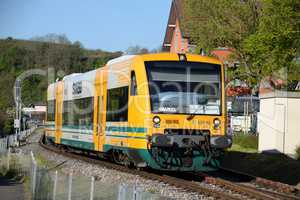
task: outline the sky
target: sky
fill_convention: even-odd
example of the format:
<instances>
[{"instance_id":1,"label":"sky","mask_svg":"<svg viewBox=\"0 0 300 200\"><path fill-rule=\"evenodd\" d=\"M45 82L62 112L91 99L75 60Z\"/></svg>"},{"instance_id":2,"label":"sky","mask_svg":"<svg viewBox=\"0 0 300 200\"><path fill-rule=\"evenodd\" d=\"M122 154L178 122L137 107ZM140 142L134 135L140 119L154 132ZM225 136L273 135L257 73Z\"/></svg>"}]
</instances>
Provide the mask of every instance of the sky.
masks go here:
<instances>
[{"instance_id":1,"label":"sky","mask_svg":"<svg viewBox=\"0 0 300 200\"><path fill-rule=\"evenodd\" d=\"M87 49L100 49L110 51L124 51L130 46L138 45L152 49L157 48L162 45L165 32L171 4L171 0L0 0L0 38L12 37L18 39L29 39L35 36L42 36L49 33L64 34L73 42L80 41Z\"/></svg>"}]
</instances>

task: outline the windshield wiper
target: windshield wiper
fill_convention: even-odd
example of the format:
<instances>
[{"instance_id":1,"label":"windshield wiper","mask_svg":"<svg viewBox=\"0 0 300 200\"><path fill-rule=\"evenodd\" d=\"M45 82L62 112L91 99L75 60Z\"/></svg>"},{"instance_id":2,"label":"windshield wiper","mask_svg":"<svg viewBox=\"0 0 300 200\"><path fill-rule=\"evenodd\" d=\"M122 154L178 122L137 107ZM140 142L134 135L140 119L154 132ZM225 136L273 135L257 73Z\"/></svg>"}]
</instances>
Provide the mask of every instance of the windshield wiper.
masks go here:
<instances>
[{"instance_id":1,"label":"windshield wiper","mask_svg":"<svg viewBox=\"0 0 300 200\"><path fill-rule=\"evenodd\" d=\"M193 113L191 114L187 117L187 121L188 119L189 121L193 119L196 115L197 114Z\"/></svg>"}]
</instances>

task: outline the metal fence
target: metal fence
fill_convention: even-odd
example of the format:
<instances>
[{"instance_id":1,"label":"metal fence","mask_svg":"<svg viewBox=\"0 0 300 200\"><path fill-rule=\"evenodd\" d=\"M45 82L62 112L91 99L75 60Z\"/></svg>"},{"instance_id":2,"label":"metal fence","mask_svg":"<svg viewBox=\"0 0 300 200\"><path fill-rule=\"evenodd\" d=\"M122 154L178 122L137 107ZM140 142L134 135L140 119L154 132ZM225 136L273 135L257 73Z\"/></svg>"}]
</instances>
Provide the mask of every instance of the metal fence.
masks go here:
<instances>
[{"instance_id":1,"label":"metal fence","mask_svg":"<svg viewBox=\"0 0 300 200\"><path fill-rule=\"evenodd\" d=\"M7 151L8 149L8 137L4 137L6 138L0 138L0 153L3 153Z\"/></svg>"},{"instance_id":2,"label":"metal fence","mask_svg":"<svg viewBox=\"0 0 300 200\"><path fill-rule=\"evenodd\" d=\"M32 152L31 154L30 188L32 195L32 199L37 200L80 200L85 199L94 200L98 199L115 200L139 200L150 199L148 200L162 199L159 195L142 191L138 186L138 184L132 185L127 185L123 183L113 184L105 183L98 179L94 177L88 177L80 175L74 175L71 170L69 173L65 173L58 171L55 167L49 169L39 166Z\"/></svg>"},{"instance_id":3,"label":"metal fence","mask_svg":"<svg viewBox=\"0 0 300 200\"><path fill-rule=\"evenodd\" d=\"M257 132L257 113L259 112L260 102L259 98L258 97L250 96L246 96L242 97L228 97L227 100L228 117L229 123L228 125L231 132L242 132L246 133L250 132L256 134Z\"/></svg>"},{"instance_id":4,"label":"metal fence","mask_svg":"<svg viewBox=\"0 0 300 200\"><path fill-rule=\"evenodd\" d=\"M32 127L26 130L20 132L19 136L15 135L10 135L6 137L2 138L0 138L0 153L6 153L8 151L9 147L15 147L19 146L19 141L22 142L26 141L26 140L34 131L37 127L38 126L34 125Z\"/></svg>"}]
</instances>

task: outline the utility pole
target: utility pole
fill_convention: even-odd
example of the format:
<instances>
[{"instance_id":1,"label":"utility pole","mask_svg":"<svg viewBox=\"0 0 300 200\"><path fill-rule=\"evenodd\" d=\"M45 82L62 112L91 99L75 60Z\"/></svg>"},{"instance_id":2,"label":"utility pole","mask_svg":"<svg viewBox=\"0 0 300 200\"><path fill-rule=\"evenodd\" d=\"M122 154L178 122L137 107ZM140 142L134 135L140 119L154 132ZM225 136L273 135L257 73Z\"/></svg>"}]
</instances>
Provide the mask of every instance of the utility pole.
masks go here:
<instances>
[{"instance_id":1,"label":"utility pole","mask_svg":"<svg viewBox=\"0 0 300 200\"><path fill-rule=\"evenodd\" d=\"M15 138L19 146L19 139L21 128L21 87L20 80L17 79L16 81L15 88L15 99L16 109L14 122L15 134Z\"/></svg>"}]
</instances>

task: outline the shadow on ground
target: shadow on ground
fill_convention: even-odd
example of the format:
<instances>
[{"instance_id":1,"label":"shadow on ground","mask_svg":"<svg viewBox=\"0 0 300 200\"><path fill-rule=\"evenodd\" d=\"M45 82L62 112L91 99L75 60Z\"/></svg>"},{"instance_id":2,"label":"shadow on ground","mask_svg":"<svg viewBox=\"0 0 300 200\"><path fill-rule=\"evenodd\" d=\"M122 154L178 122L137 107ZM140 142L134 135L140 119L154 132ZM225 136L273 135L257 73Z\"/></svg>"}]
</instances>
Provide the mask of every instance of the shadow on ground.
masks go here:
<instances>
[{"instance_id":1,"label":"shadow on ground","mask_svg":"<svg viewBox=\"0 0 300 200\"><path fill-rule=\"evenodd\" d=\"M16 181L12 179L5 177L0 177L0 186L11 186L19 184L17 183L16 182Z\"/></svg>"},{"instance_id":2,"label":"shadow on ground","mask_svg":"<svg viewBox=\"0 0 300 200\"><path fill-rule=\"evenodd\" d=\"M300 161L295 160L283 154L249 153L240 152L234 151L228 151L225 155L224 159L222 163L222 167L231 169L245 173L264 178L285 183L292 185L297 185L300 181Z\"/></svg>"}]
</instances>

